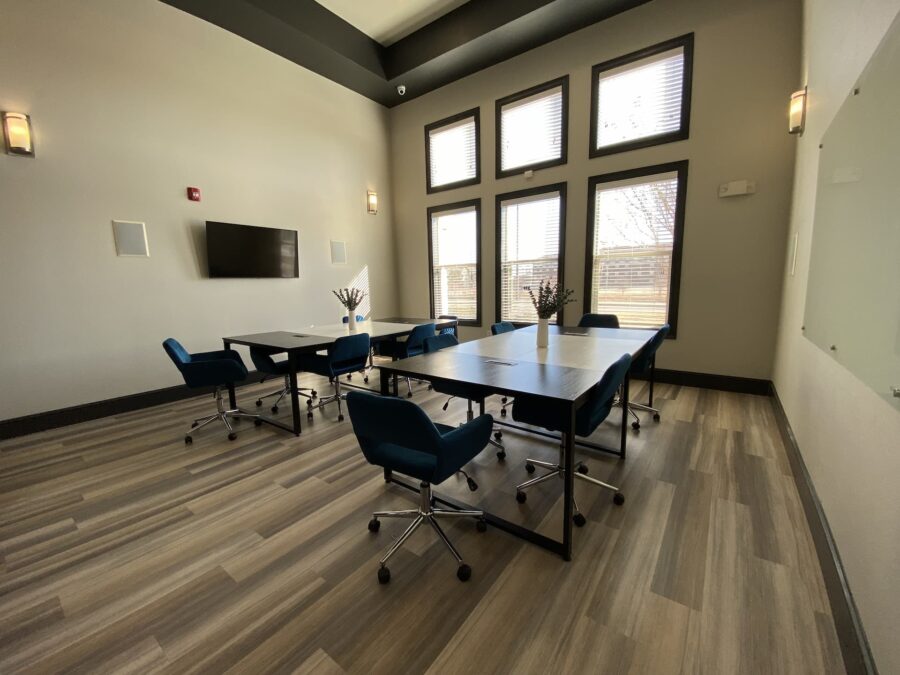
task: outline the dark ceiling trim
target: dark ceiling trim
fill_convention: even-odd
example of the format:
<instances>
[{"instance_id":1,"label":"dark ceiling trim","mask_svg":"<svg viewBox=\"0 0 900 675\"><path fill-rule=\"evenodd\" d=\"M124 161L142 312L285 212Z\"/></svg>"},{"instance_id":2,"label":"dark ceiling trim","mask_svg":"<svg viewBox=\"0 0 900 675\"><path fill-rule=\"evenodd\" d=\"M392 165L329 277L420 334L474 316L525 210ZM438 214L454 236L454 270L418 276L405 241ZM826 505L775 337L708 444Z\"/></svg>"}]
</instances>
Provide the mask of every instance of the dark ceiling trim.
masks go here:
<instances>
[{"instance_id":1,"label":"dark ceiling trim","mask_svg":"<svg viewBox=\"0 0 900 675\"><path fill-rule=\"evenodd\" d=\"M471 0L388 47L383 46L313 0L160 0L165 3L212 23L388 107L392 107L573 32L649 1L639 0ZM399 84L405 85L407 93L403 98L396 92Z\"/></svg>"}]
</instances>

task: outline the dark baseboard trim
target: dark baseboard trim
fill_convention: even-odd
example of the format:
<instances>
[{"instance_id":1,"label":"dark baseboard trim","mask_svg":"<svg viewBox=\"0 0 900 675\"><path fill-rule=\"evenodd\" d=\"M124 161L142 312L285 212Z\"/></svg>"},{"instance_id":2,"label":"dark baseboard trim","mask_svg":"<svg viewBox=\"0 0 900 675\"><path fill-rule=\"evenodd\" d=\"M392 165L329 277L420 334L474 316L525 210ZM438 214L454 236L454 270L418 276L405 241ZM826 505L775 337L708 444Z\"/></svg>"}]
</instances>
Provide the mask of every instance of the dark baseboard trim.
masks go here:
<instances>
[{"instance_id":1,"label":"dark baseboard trim","mask_svg":"<svg viewBox=\"0 0 900 675\"><path fill-rule=\"evenodd\" d=\"M771 382L767 380L741 377L655 368L655 382L662 383L749 394L762 395L771 395Z\"/></svg>"},{"instance_id":2,"label":"dark baseboard trim","mask_svg":"<svg viewBox=\"0 0 900 675\"><path fill-rule=\"evenodd\" d=\"M160 389L54 410L16 418L0 421L0 440L8 439L105 417L120 414L158 405L169 403L213 392L213 387L189 389L185 384ZM253 370L239 386L259 382L262 375Z\"/></svg>"},{"instance_id":3,"label":"dark baseboard trim","mask_svg":"<svg viewBox=\"0 0 900 675\"><path fill-rule=\"evenodd\" d=\"M850 589L833 535L798 446L797 442L775 387L771 383L770 390L773 400L776 419L787 453L793 476L812 535L828 596L845 668L848 675L877 675L877 670L861 620Z\"/></svg>"}]
</instances>

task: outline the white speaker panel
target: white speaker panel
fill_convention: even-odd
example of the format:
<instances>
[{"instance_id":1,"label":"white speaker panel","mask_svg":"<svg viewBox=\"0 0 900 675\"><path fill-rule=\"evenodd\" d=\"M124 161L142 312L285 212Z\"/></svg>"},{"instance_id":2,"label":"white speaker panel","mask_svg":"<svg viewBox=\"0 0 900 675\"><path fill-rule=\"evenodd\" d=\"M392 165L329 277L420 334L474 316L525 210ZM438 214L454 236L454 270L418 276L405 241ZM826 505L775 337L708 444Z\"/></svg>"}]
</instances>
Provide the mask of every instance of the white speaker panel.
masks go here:
<instances>
[{"instance_id":1,"label":"white speaker panel","mask_svg":"<svg viewBox=\"0 0 900 675\"><path fill-rule=\"evenodd\" d=\"M120 256L143 257L148 257L149 253L145 223L133 221L124 221L112 220L117 254Z\"/></svg>"},{"instance_id":2,"label":"white speaker panel","mask_svg":"<svg viewBox=\"0 0 900 675\"><path fill-rule=\"evenodd\" d=\"M347 253L346 242L331 240L330 242L331 260L332 264L347 264Z\"/></svg>"}]
</instances>

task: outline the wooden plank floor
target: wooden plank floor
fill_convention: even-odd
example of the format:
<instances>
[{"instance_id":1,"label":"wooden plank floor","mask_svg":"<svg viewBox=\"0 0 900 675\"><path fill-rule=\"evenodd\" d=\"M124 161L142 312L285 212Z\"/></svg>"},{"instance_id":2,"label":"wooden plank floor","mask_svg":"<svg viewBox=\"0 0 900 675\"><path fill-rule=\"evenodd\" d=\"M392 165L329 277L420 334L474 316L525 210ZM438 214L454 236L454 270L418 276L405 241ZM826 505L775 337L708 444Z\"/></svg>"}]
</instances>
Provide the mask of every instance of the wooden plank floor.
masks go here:
<instances>
[{"instance_id":1,"label":"wooden plank floor","mask_svg":"<svg viewBox=\"0 0 900 675\"><path fill-rule=\"evenodd\" d=\"M491 528L481 535L471 522L456 522L446 531L474 569L470 583L457 582L454 562L429 529L417 533L391 562L392 582L382 587L376 581L377 559L405 524L386 520L377 536L366 531L370 510L414 506L412 493L383 483L380 470L365 463L347 422L338 424L334 405L305 427L301 438L243 422L237 440L229 443L218 428L201 431L192 447L181 442L187 421L210 411L212 399L202 397L0 443L0 672L421 673L842 673L839 648L814 549L768 398L663 385L657 389L663 422L646 421L640 434L631 434L627 462L581 453L593 475L620 485L628 500L617 508L608 494L577 482L576 497L589 523L575 532L575 559L570 563ZM524 506L514 501L515 484L525 479L524 457L553 458L555 449L535 437L508 431L505 464L488 449L471 466L481 489L471 495L462 480L450 479L441 489L558 537L562 506L558 481L532 488ZM460 400L441 412L444 399L419 387L415 398L435 418L454 423L465 415ZM248 408L268 384L242 388L238 397ZM616 443L618 422L607 422L594 440ZM327 383L305 375L301 384L326 392Z\"/></svg>"}]
</instances>

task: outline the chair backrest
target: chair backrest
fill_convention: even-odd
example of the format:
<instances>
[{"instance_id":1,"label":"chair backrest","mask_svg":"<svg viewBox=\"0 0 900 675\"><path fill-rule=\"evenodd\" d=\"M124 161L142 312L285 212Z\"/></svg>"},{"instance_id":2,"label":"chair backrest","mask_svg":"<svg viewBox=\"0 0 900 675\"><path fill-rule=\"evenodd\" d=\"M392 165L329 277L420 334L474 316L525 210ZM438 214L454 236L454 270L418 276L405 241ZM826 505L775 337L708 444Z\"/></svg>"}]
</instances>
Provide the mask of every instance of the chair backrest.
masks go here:
<instances>
[{"instance_id":1,"label":"chair backrest","mask_svg":"<svg viewBox=\"0 0 900 675\"><path fill-rule=\"evenodd\" d=\"M619 321L617 316L612 314L603 314L587 313L582 316L578 324L579 327L608 328L619 328Z\"/></svg>"},{"instance_id":2,"label":"chair backrest","mask_svg":"<svg viewBox=\"0 0 900 675\"><path fill-rule=\"evenodd\" d=\"M633 361L631 369L632 373L642 373L647 371L656 353L663 343L670 330L669 324L663 324Z\"/></svg>"},{"instance_id":3,"label":"chair backrest","mask_svg":"<svg viewBox=\"0 0 900 675\"><path fill-rule=\"evenodd\" d=\"M628 354L623 354L620 358L609 367L591 393L590 405L595 403L603 405L612 400L623 381L628 371L632 364L632 357Z\"/></svg>"},{"instance_id":4,"label":"chair backrest","mask_svg":"<svg viewBox=\"0 0 900 675\"><path fill-rule=\"evenodd\" d=\"M426 338L434 336L436 331L434 322L416 326L409 334L406 343L406 350L417 349L422 349Z\"/></svg>"},{"instance_id":5,"label":"chair backrest","mask_svg":"<svg viewBox=\"0 0 900 675\"><path fill-rule=\"evenodd\" d=\"M453 326L445 327L440 330L440 334L449 334L457 337L457 332L458 326L454 324ZM450 315L442 314L437 318L444 320L450 320L457 321L459 316L454 315Z\"/></svg>"},{"instance_id":6,"label":"chair backrest","mask_svg":"<svg viewBox=\"0 0 900 675\"><path fill-rule=\"evenodd\" d=\"M361 322L365 320L365 317L361 315L357 314L356 317L356 321ZM344 315L342 319L342 323L347 324L349 323L349 316L345 315Z\"/></svg>"},{"instance_id":7,"label":"chair backrest","mask_svg":"<svg viewBox=\"0 0 900 675\"><path fill-rule=\"evenodd\" d=\"M515 331L515 326L511 322L503 321L496 323L492 324L491 329L492 335L496 335L504 333Z\"/></svg>"},{"instance_id":8,"label":"chair backrest","mask_svg":"<svg viewBox=\"0 0 900 675\"><path fill-rule=\"evenodd\" d=\"M270 374L275 374L278 372L276 363L272 357L272 355L278 352L257 347L250 347L250 358L258 372Z\"/></svg>"},{"instance_id":9,"label":"chair backrest","mask_svg":"<svg viewBox=\"0 0 900 675\"><path fill-rule=\"evenodd\" d=\"M350 367L358 364L360 369L366 366L368 359L370 347L370 337L367 333L338 337L328 348L328 355L333 367Z\"/></svg>"},{"instance_id":10,"label":"chair backrest","mask_svg":"<svg viewBox=\"0 0 900 675\"><path fill-rule=\"evenodd\" d=\"M374 464L372 452L379 444L391 444L430 454L437 454L440 449L441 439L440 434L432 422L421 408L413 402L398 397L384 397L358 391L352 391L347 394L347 404L354 432L365 457Z\"/></svg>"},{"instance_id":11,"label":"chair backrest","mask_svg":"<svg viewBox=\"0 0 900 675\"><path fill-rule=\"evenodd\" d=\"M425 353L432 353L448 347L457 346L459 343L458 339L453 335L444 333L438 335L429 337L424 340L424 349Z\"/></svg>"},{"instance_id":12,"label":"chair backrest","mask_svg":"<svg viewBox=\"0 0 900 675\"><path fill-rule=\"evenodd\" d=\"M191 356L183 346L174 338L167 338L162 344L167 354L179 369L182 370L183 366L191 362Z\"/></svg>"}]
</instances>

